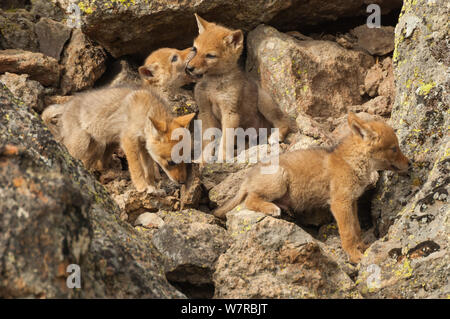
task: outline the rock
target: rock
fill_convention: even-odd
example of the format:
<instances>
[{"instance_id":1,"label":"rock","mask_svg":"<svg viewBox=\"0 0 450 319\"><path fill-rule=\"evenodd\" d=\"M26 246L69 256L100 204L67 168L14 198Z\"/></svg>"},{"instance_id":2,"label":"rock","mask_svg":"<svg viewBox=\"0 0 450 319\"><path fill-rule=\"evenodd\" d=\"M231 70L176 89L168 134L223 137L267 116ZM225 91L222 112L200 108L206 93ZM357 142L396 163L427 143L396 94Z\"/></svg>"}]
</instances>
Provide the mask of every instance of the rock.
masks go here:
<instances>
[{"instance_id":1,"label":"rock","mask_svg":"<svg viewBox=\"0 0 450 319\"><path fill-rule=\"evenodd\" d=\"M40 52L52 57L59 61L61 53L65 44L70 37L71 33L71 29L64 24L55 21L48 18L42 17L36 25L34 29L39 41Z\"/></svg>"},{"instance_id":2,"label":"rock","mask_svg":"<svg viewBox=\"0 0 450 319\"><path fill-rule=\"evenodd\" d=\"M34 27L35 17L25 10L21 9L10 12L5 12L0 9L0 49L20 49L28 51L37 52L39 51L39 46L37 38L34 32Z\"/></svg>"},{"instance_id":3,"label":"rock","mask_svg":"<svg viewBox=\"0 0 450 319\"><path fill-rule=\"evenodd\" d=\"M64 67L61 79L61 89L64 95L68 93L79 91L93 86L95 82L106 71L106 54L102 47L95 44L90 40L78 29L74 29L70 40L63 53L61 63Z\"/></svg>"},{"instance_id":4,"label":"rock","mask_svg":"<svg viewBox=\"0 0 450 319\"><path fill-rule=\"evenodd\" d=\"M211 189L216 185L220 183L231 174L241 170L247 167L249 163L211 163L209 164L205 164L203 168L200 172L201 176L200 177L203 185L208 192Z\"/></svg>"},{"instance_id":5,"label":"rock","mask_svg":"<svg viewBox=\"0 0 450 319\"><path fill-rule=\"evenodd\" d=\"M373 115L388 116L390 115L392 107L391 101L390 101L389 97L383 96L378 96L361 105L353 106L349 106L348 110L356 113L363 112L368 113Z\"/></svg>"},{"instance_id":6,"label":"rock","mask_svg":"<svg viewBox=\"0 0 450 319\"><path fill-rule=\"evenodd\" d=\"M309 136L308 136L301 134L298 134L294 135L293 140L289 147L288 151L293 151L302 149L306 149L312 147L316 147L324 145L324 142L320 139L315 139Z\"/></svg>"},{"instance_id":7,"label":"rock","mask_svg":"<svg viewBox=\"0 0 450 319\"><path fill-rule=\"evenodd\" d=\"M29 1L27 0L4 0L0 5L0 9L11 10L19 8L25 8L29 3Z\"/></svg>"},{"instance_id":8,"label":"rock","mask_svg":"<svg viewBox=\"0 0 450 319\"><path fill-rule=\"evenodd\" d=\"M55 104L63 104L68 102L73 96L64 96L56 95L52 95L50 96L45 96L44 101L44 108L50 105Z\"/></svg>"},{"instance_id":9,"label":"rock","mask_svg":"<svg viewBox=\"0 0 450 319\"><path fill-rule=\"evenodd\" d=\"M359 87L364 84L364 79L368 69L374 64L374 59L365 53L345 49L334 42L326 41L299 41L268 26L261 25L248 34L247 43L248 53L246 67L248 71L260 80L261 84L274 98L278 105L290 115L295 118L300 114L307 115L316 118L338 117L346 112L346 106L360 104L361 98Z\"/></svg>"},{"instance_id":10,"label":"rock","mask_svg":"<svg viewBox=\"0 0 450 319\"><path fill-rule=\"evenodd\" d=\"M229 245L229 239L225 229L218 226L206 223L194 222L189 224L172 222L163 226L153 234L152 241L155 246L161 253L166 258L164 264L166 277L174 286L178 286L190 298L199 298L212 297L214 290L212 279L218 257L228 249Z\"/></svg>"},{"instance_id":11,"label":"rock","mask_svg":"<svg viewBox=\"0 0 450 319\"><path fill-rule=\"evenodd\" d=\"M165 223L172 224L191 224L195 222L208 224L215 225L224 226L221 220L217 219L213 215L204 213L204 212L194 209L185 209L180 211L175 211L161 210L157 212L157 215L164 220Z\"/></svg>"},{"instance_id":12,"label":"rock","mask_svg":"<svg viewBox=\"0 0 450 319\"><path fill-rule=\"evenodd\" d=\"M249 170L248 168L230 174L221 182L213 187L211 189L208 194L210 201L215 204L215 206L219 207L232 198L236 195L243 181L247 175Z\"/></svg>"},{"instance_id":13,"label":"rock","mask_svg":"<svg viewBox=\"0 0 450 319\"><path fill-rule=\"evenodd\" d=\"M161 228L164 224L164 222L157 214L153 213L147 213L140 214L134 223L134 226L138 226L141 225L148 228Z\"/></svg>"},{"instance_id":14,"label":"rock","mask_svg":"<svg viewBox=\"0 0 450 319\"><path fill-rule=\"evenodd\" d=\"M374 3L379 5L381 10L381 14L386 14L396 9L400 9L402 5L402 0L377 0L372 2L361 0L329 1L322 0L313 2L297 1L292 1L289 7L279 12L268 24L280 28L287 30L293 30L302 29L307 26L318 26L328 22L328 25L334 25L333 21L350 17L364 17L368 16L367 10L369 3Z\"/></svg>"},{"instance_id":15,"label":"rock","mask_svg":"<svg viewBox=\"0 0 450 319\"><path fill-rule=\"evenodd\" d=\"M179 208L179 200L176 195L174 187L171 185L167 185L167 181L165 181L167 191L163 188L164 191L171 195L163 196L156 194L149 194L145 192L137 192L129 178L129 172L125 171L124 173L115 174L104 181L105 186L111 194L111 195L122 211L123 218L132 224L134 224L139 215L146 212L156 212L161 209L170 210ZM156 188L161 189L161 184Z\"/></svg>"},{"instance_id":16,"label":"rock","mask_svg":"<svg viewBox=\"0 0 450 319\"><path fill-rule=\"evenodd\" d=\"M41 113L44 107L43 102L45 91L43 86L39 82L28 79L29 75L26 74L18 75L11 73L6 72L6 73L0 76L0 80L12 93L16 98L21 100L27 105L34 109L36 112Z\"/></svg>"},{"instance_id":17,"label":"rock","mask_svg":"<svg viewBox=\"0 0 450 319\"><path fill-rule=\"evenodd\" d=\"M383 73L383 79L378 88L378 94L381 96L385 96L389 98L390 102L390 104L393 104L395 99L395 86L393 68L392 64L392 60L389 56L388 58L384 59L382 63Z\"/></svg>"},{"instance_id":18,"label":"rock","mask_svg":"<svg viewBox=\"0 0 450 319\"><path fill-rule=\"evenodd\" d=\"M299 113L296 119L296 123L298 128L298 132L302 135L310 137L317 141L316 145L319 144L326 144L324 145L330 144L331 140L329 134L329 129L326 124L319 123L313 119L309 116Z\"/></svg>"},{"instance_id":19,"label":"rock","mask_svg":"<svg viewBox=\"0 0 450 319\"><path fill-rule=\"evenodd\" d=\"M30 11L33 15L37 16L50 18L53 20L60 22L67 18L65 12L57 5L56 0L50 0L52 1L44 0L31 0L31 7Z\"/></svg>"},{"instance_id":20,"label":"rock","mask_svg":"<svg viewBox=\"0 0 450 319\"><path fill-rule=\"evenodd\" d=\"M194 164L190 166L188 171L188 175L186 183L181 186L180 197L181 207L182 209L191 207L192 208L197 208L204 194L203 193L202 183L201 182L199 169L198 165Z\"/></svg>"},{"instance_id":21,"label":"rock","mask_svg":"<svg viewBox=\"0 0 450 319\"><path fill-rule=\"evenodd\" d=\"M334 123L336 127L331 134L334 141L338 142L342 139L347 135L351 133L351 131L348 125L348 115L344 115L344 116L340 118L335 120L335 123ZM360 118L365 121L384 121L384 119L380 116L371 114L364 112L360 112L356 114Z\"/></svg>"},{"instance_id":22,"label":"rock","mask_svg":"<svg viewBox=\"0 0 450 319\"><path fill-rule=\"evenodd\" d=\"M439 43L448 39L448 21L442 17L449 15L449 9L444 3L434 2L432 6L426 2L405 2L400 19L395 31L395 50L393 55L396 97L390 121L396 131L402 151L413 163L408 175L400 175L387 172L381 175L372 203L372 215L376 222L376 229L382 239L375 243L362 261L363 270L360 274L360 290L367 296L379 298L446 298L449 293L449 261L448 222L450 210L448 196L449 190L449 156L450 138L448 132L450 122L448 108L450 104L448 74L448 66L442 63L441 55L431 54L435 49L434 43ZM379 275L379 285L375 287L368 285L366 280L374 273L375 269ZM373 263L380 268L366 269Z\"/></svg>"},{"instance_id":23,"label":"rock","mask_svg":"<svg viewBox=\"0 0 450 319\"><path fill-rule=\"evenodd\" d=\"M323 297L332 298L341 298L358 297L358 293L354 289L354 284L334 260L323 251L320 244L307 233L294 224L257 213L242 210L235 213L228 213L227 226L233 242L230 248L223 254L219 258L213 278L215 285L215 298L319 298Z\"/></svg>"},{"instance_id":24,"label":"rock","mask_svg":"<svg viewBox=\"0 0 450 319\"><path fill-rule=\"evenodd\" d=\"M107 69L105 73L102 77L96 84L100 85L100 86L104 85L114 87L112 86L127 85L140 85L141 81L137 68L134 64L129 61L125 59L119 59L121 60L114 61L111 66Z\"/></svg>"},{"instance_id":25,"label":"rock","mask_svg":"<svg viewBox=\"0 0 450 319\"><path fill-rule=\"evenodd\" d=\"M168 283L158 260L160 255L147 239L134 230L130 225L118 219L119 210L102 186L83 167L80 162L74 159L57 143L43 126L42 121L30 112L26 106L18 104L5 87L0 85L0 144L0 234L0 298L181 298L186 297ZM67 277L74 271L66 272L67 266L72 264L79 265L81 273L81 289L69 289L66 284Z\"/></svg>"},{"instance_id":26,"label":"rock","mask_svg":"<svg viewBox=\"0 0 450 319\"><path fill-rule=\"evenodd\" d=\"M276 0L268 2L253 0L247 1L205 0L181 2L172 0L163 2L150 2L146 0L121 1L97 0L84 2L81 7L82 13L83 31L91 38L100 44L116 58L125 55L138 53L144 55L158 47L172 47L185 48L191 46L193 38L197 35L197 28L193 14L198 13L207 20L217 22L232 28L240 28L246 31L250 31L261 23L267 23L284 26L291 30L295 30L300 26L316 24L335 20L341 17L360 15L366 15L366 0L342 1L336 4L322 2L314 3L303 3L299 1L292 1ZM384 12L388 12L393 8L398 8L402 5L400 1L386 1L377 1ZM65 11L68 7L70 2L66 0L57 0ZM183 37L179 37L179 29L184 31Z\"/></svg>"},{"instance_id":27,"label":"rock","mask_svg":"<svg viewBox=\"0 0 450 319\"><path fill-rule=\"evenodd\" d=\"M366 50L369 54L374 55L382 56L391 53L394 49L394 27L388 26L382 26L379 28L370 28L365 24L352 29L350 32L353 36L357 37L358 41L357 42L358 46Z\"/></svg>"},{"instance_id":28,"label":"rock","mask_svg":"<svg viewBox=\"0 0 450 319\"><path fill-rule=\"evenodd\" d=\"M57 86L59 82L60 72L60 67L57 60L40 53L36 53L20 50L14 50L0 50L0 73L9 72L19 74L28 74L31 80L39 81L43 86Z\"/></svg>"},{"instance_id":29,"label":"rock","mask_svg":"<svg viewBox=\"0 0 450 319\"><path fill-rule=\"evenodd\" d=\"M377 95L378 93L378 89L380 84L383 79L383 73L382 69L379 64L376 64L368 71L364 81L365 92L370 96L373 97Z\"/></svg>"}]
</instances>

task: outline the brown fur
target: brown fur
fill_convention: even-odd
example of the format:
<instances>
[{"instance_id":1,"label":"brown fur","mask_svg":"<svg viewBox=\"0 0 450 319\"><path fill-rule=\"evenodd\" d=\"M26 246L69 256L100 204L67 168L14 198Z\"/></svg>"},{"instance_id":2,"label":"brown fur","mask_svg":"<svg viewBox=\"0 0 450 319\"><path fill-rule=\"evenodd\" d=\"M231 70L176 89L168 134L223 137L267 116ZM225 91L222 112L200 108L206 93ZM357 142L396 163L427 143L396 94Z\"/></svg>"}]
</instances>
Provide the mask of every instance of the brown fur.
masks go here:
<instances>
[{"instance_id":1,"label":"brown fur","mask_svg":"<svg viewBox=\"0 0 450 319\"><path fill-rule=\"evenodd\" d=\"M65 110L61 117L61 131L60 138L72 156L82 160L85 166L89 169L96 168L100 170L107 166L112 152L117 145L121 146L127 158L132 181L138 191L155 192L154 174L154 161L160 165L170 179L178 183L183 183L186 179L186 168L184 163L174 164L171 159L171 150L178 140L171 140L171 134L174 129L188 126L195 113L175 118L168 113L165 100L159 97L157 93L150 90L134 90L130 88L108 88L77 95L66 104Z\"/></svg>"},{"instance_id":2,"label":"brown fur","mask_svg":"<svg viewBox=\"0 0 450 319\"><path fill-rule=\"evenodd\" d=\"M195 89L195 98L199 108L199 119L202 120L203 132L207 129L213 127L220 128L222 132L218 156L220 160L224 160L226 155L226 128L241 128L246 129L252 127L256 129L276 127L280 130L280 140L284 139L289 130L290 122L286 114L277 106L268 93L263 90L257 83L248 78L246 74L238 68L238 60L242 52L244 36L241 30L231 30L216 24L208 22L196 15L199 30L199 34L194 43L194 50L195 56L188 62L186 70L198 79ZM203 148L207 145L209 141L203 141Z\"/></svg>"},{"instance_id":3,"label":"brown fur","mask_svg":"<svg viewBox=\"0 0 450 319\"><path fill-rule=\"evenodd\" d=\"M303 212L318 207L330 205L333 214L337 222L343 248L348 254L352 262L358 262L362 256L361 251L366 247L361 239L361 231L357 215L357 200L369 184L373 182L373 175L378 170L390 170L403 171L408 169L409 161L400 151L397 138L392 128L381 122L364 122L351 112L347 120L353 133L348 136L331 152L324 149L301 150L287 153L280 156L278 171L273 174L262 174L257 166L252 169L244 181L237 195L223 206L214 211L217 217L224 218L226 213L244 200L246 208L275 216L280 216L280 208L285 206L297 212Z\"/></svg>"}]
</instances>

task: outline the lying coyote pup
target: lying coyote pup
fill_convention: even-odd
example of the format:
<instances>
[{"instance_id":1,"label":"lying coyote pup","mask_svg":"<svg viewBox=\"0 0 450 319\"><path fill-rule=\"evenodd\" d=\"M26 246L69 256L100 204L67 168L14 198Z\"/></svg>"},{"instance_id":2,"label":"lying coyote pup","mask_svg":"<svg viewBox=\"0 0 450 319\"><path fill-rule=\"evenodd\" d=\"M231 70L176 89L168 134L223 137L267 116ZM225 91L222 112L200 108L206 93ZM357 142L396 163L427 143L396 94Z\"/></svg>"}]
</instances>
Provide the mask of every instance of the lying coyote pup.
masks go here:
<instances>
[{"instance_id":1,"label":"lying coyote pup","mask_svg":"<svg viewBox=\"0 0 450 319\"><path fill-rule=\"evenodd\" d=\"M169 48L161 48L151 53L146 59L144 65L139 68L139 72L141 79L141 87L144 89L156 89L158 92L161 91L173 92L185 85L193 82L193 78L188 75L185 71L186 62L189 57L192 56L191 49L180 50ZM57 140L59 140L59 121L65 109L67 103L62 104L54 104L47 107L42 114L42 118L44 122L48 127Z\"/></svg>"},{"instance_id":2,"label":"lying coyote pup","mask_svg":"<svg viewBox=\"0 0 450 319\"><path fill-rule=\"evenodd\" d=\"M348 113L348 122L351 132L334 150L318 149L301 150L287 153L280 156L278 171L273 174L262 174L258 166L252 169L244 181L237 195L223 206L217 209L214 213L217 217L224 218L226 213L235 207L245 199L245 205L248 209L274 216L280 216L280 207L286 207L298 212L306 211L313 208L329 205L337 222L343 248L350 257L351 261L357 263L361 258L365 246L361 238L361 232L357 212L357 200L371 181L371 174L377 170L385 170L404 171L408 169L409 161L402 153L399 147L397 138L392 128L379 121L365 122L352 113Z\"/></svg>"},{"instance_id":3,"label":"lying coyote pup","mask_svg":"<svg viewBox=\"0 0 450 319\"><path fill-rule=\"evenodd\" d=\"M194 41L193 51L194 55L188 62L186 69L188 73L197 78L197 83L195 87L195 99L199 108L199 118L202 122L202 136L207 128L219 128L223 131L218 152L218 160L225 160L227 154L234 154L232 147L233 143L226 143L226 129L231 128L235 129L239 127L243 129L255 128L257 132L259 128L278 128L280 140L284 140L289 130L290 121L286 114L275 104L270 95L266 92L255 82L248 78L238 65L238 60L242 52L244 44L244 36L242 30L232 30L206 21L195 14L198 23L199 35ZM204 155L200 158L205 162L210 159ZM210 142L206 139L203 143L203 148Z\"/></svg>"},{"instance_id":4,"label":"lying coyote pup","mask_svg":"<svg viewBox=\"0 0 450 319\"><path fill-rule=\"evenodd\" d=\"M134 90L130 88L108 88L77 95L67 103L61 118L61 142L65 144L70 154L81 160L88 169L95 168L102 170L107 164L115 148L120 145L125 153L128 163L132 181L138 191L155 192L154 171L154 160L158 163L172 181L179 183L184 183L186 179L186 167L184 163L175 164L171 158L171 150L178 140L171 140L172 131L177 128L187 128L195 113L174 118L169 114L164 100L151 90Z\"/></svg>"}]
</instances>

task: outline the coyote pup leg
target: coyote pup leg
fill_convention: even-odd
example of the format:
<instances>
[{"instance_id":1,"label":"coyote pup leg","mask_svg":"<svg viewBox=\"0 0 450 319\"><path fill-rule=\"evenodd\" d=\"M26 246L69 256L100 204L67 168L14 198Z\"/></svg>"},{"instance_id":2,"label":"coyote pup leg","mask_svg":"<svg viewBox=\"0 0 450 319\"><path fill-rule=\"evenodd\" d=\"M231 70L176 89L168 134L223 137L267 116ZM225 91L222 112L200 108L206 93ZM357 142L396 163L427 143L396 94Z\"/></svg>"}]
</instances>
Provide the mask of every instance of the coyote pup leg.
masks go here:
<instances>
[{"instance_id":1,"label":"coyote pup leg","mask_svg":"<svg viewBox=\"0 0 450 319\"><path fill-rule=\"evenodd\" d=\"M249 209L255 211L263 212L264 214L269 215L275 217L279 217L281 214L281 209L276 205L270 202L264 200L257 194L253 192L250 192L247 196L246 200L245 201L245 206Z\"/></svg>"},{"instance_id":2,"label":"coyote pup leg","mask_svg":"<svg viewBox=\"0 0 450 319\"><path fill-rule=\"evenodd\" d=\"M342 245L343 248L349 256L350 261L358 264L362 257L360 249L364 249L365 246L361 239L361 231L357 217L355 213L353 201L345 200L332 199L331 206L331 210L337 222Z\"/></svg>"},{"instance_id":3,"label":"coyote pup leg","mask_svg":"<svg viewBox=\"0 0 450 319\"><path fill-rule=\"evenodd\" d=\"M148 184L145 178L145 173L141 163L140 157L139 142L132 138L125 136L121 140L122 147L126 156L132 181L136 188L138 192L142 192L146 190L148 186L154 186Z\"/></svg>"}]
</instances>

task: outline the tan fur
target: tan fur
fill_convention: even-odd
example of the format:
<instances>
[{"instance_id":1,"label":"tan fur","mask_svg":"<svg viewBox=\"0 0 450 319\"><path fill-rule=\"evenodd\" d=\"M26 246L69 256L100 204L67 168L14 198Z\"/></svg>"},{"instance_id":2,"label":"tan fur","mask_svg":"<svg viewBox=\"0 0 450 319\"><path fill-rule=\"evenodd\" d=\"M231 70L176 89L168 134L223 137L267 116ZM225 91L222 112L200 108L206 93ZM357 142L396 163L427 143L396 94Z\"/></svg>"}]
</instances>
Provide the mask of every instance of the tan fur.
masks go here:
<instances>
[{"instance_id":1,"label":"tan fur","mask_svg":"<svg viewBox=\"0 0 450 319\"><path fill-rule=\"evenodd\" d=\"M173 91L185 85L193 82L193 78L186 73L185 69L188 58L193 54L190 48L183 50L179 50L171 48L161 48L151 53L146 59L143 66L138 69L142 80L143 87L149 87L156 88L167 91Z\"/></svg>"},{"instance_id":2,"label":"tan fur","mask_svg":"<svg viewBox=\"0 0 450 319\"><path fill-rule=\"evenodd\" d=\"M146 59L144 65L139 68L139 73L141 77L141 87L144 89L151 89L156 90L160 93L173 93L182 86L194 82L193 78L185 72L185 66L188 59L192 54L190 48L183 50L179 50L171 48L161 48L151 53ZM55 104L47 107L42 114L42 118L56 139L59 140L59 120L67 104ZM174 62L174 57L176 57Z\"/></svg>"},{"instance_id":3,"label":"tan fur","mask_svg":"<svg viewBox=\"0 0 450 319\"><path fill-rule=\"evenodd\" d=\"M171 159L171 150L178 140L171 140L171 135L173 130L180 127L187 128L195 113L176 118L172 117L167 110L166 102L155 92L151 90L134 90L130 88L108 88L77 95L67 103L61 118L61 141L67 148L71 155L81 160L88 169L96 168L100 170L107 166L113 149L120 145L124 151L128 162L131 178L137 190L155 192L154 174L154 161L158 163L170 179L178 183L183 183L186 179L186 168L184 163L174 164Z\"/></svg>"},{"instance_id":4,"label":"tan fur","mask_svg":"<svg viewBox=\"0 0 450 319\"><path fill-rule=\"evenodd\" d=\"M218 157L224 161L226 154L226 128L241 128L246 129L252 127L256 129L275 127L279 128L280 140L284 139L289 130L289 119L274 102L268 93L263 90L257 83L248 78L246 74L238 68L238 60L242 52L244 36L241 30L231 30L216 24L208 22L196 15L199 30L199 34L194 43L194 50L195 56L188 62L186 70L198 79L195 89L195 98L199 108L199 119L202 120L203 132L207 129L213 127L220 128L222 132ZM204 147L210 142L206 140L202 143Z\"/></svg>"},{"instance_id":5,"label":"tan fur","mask_svg":"<svg viewBox=\"0 0 450 319\"><path fill-rule=\"evenodd\" d=\"M352 262L359 262L365 246L361 239L361 231L357 215L357 200L369 184L373 182L373 173L379 170L387 170L404 171L408 169L409 161L400 151L397 138L392 128L381 122L364 122L351 112L348 118L348 122L352 132L334 150L318 149L302 150L286 153L280 156L278 171L273 174L262 174L259 165L252 169L244 181L237 195L223 206L214 211L217 217L224 218L226 213L244 200L246 208L275 216L280 216L280 207L287 207L299 213L319 207L330 205L331 210L337 222L343 248L348 254Z\"/></svg>"}]
</instances>

